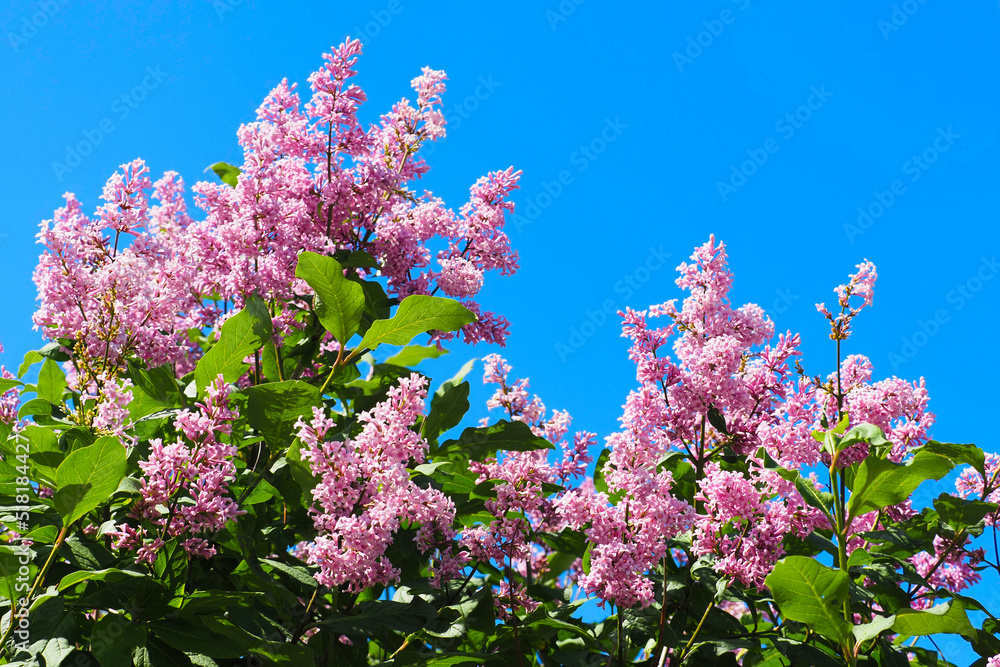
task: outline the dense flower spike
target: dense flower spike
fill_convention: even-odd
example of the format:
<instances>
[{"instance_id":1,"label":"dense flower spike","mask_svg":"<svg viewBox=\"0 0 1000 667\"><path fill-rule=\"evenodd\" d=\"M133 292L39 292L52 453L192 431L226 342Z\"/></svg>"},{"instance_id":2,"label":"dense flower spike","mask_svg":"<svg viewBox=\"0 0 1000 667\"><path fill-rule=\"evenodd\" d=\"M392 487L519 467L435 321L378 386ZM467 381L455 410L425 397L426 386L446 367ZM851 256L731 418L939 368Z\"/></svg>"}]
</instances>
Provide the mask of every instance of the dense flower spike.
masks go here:
<instances>
[{"instance_id":1,"label":"dense flower spike","mask_svg":"<svg viewBox=\"0 0 1000 667\"><path fill-rule=\"evenodd\" d=\"M838 296L839 313L834 313L827 309L824 303L816 303L817 310L825 316L831 323L831 339L839 341L849 339L851 322L865 307L872 306L874 290L874 283L877 278L876 266L867 260L861 264L857 265L858 272L849 276L850 280L846 285L840 285L834 289ZM850 301L852 297L859 297L863 302L853 308Z\"/></svg>"},{"instance_id":2,"label":"dense flower spike","mask_svg":"<svg viewBox=\"0 0 1000 667\"><path fill-rule=\"evenodd\" d=\"M984 480L979 472L970 467L964 469L955 483L958 496L964 499L979 500L996 504L1000 502L1000 484L997 483L1000 476L1000 456L993 454L985 454L985 471L988 478ZM997 523L998 511L994 511L986 515L985 522L987 526L993 526Z\"/></svg>"},{"instance_id":3,"label":"dense flower spike","mask_svg":"<svg viewBox=\"0 0 1000 667\"><path fill-rule=\"evenodd\" d=\"M438 292L466 299L469 308L480 308L473 298L480 292L485 271L495 270L506 276L517 269L516 257L502 229L505 215L514 205L506 200L521 174L510 169L491 173L473 185L470 201L457 217L429 192L419 198L409 185L429 169L418 153L423 142L444 137L444 119L440 109L445 73L427 68L412 83L418 95L416 110L404 98L375 126L363 131L356 115L366 95L352 80L361 45L351 40L324 56L328 63L310 77L313 96L302 110L294 85L282 81L258 109L258 121L243 126L238 134L245 156L237 186L202 183L195 186L198 205L208 213L205 219L188 226L193 253L204 272L203 292L229 295L238 300L254 291L267 300L291 301L309 289L294 278L295 257L302 249L330 255L337 250L364 251L376 259L380 276L387 278L390 293L401 297ZM507 321L488 312L462 332L467 342L487 341L503 343L507 334ZM431 269L428 243L435 237L448 246L438 254L440 273ZM280 333L298 325L287 315L275 319Z\"/></svg>"},{"instance_id":4,"label":"dense flower spike","mask_svg":"<svg viewBox=\"0 0 1000 667\"><path fill-rule=\"evenodd\" d=\"M10 425L17 425L17 415L20 402L20 394L18 388L14 387L0 393L0 422ZM0 366L0 378L7 379L16 379L15 375L9 371L4 366ZM0 344L0 353L4 352L3 344Z\"/></svg>"},{"instance_id":5,"label":"dense flower spike","mask_svg":"<svg viewBox=\"0 0 1000 667\"><path fill-rule=\"evenodd\" d=\"M792 484L780 477L775 470L767 470L752 460L750 479L737 472L724 471L713 461L706 465L705 476L699 483L700 492L696 499L704 502L704 514L700 514L696 522L692 550L695 555L712 555L716 557L714 568L720 573L740 582L747 587L764 588L764 580L784 552L782 542L787 534L804 539L817 527L828 527L820 511L807 506Z\"/></svg>"},{"instance_id":6,"label":"dense flower spike","mask_svg":"<svg viewBox=\"0 0 1000 667\"><path fill-rule=\"evenodd\" d=\"M129 356L138 355L152 366L183 361L188 353L187 330L192 326L202 326L207 323L199 314L204 310L200 300L184 279L195 272L188 257L179 249L170 248L166 239L142 227L149 222L148 202L143 189L151 186L141 159L126 165L107 182L104 198L109 202L98 210L98 220L90 221L73 195L66 194L66 206L57 210L53 220L43 222L38 236L45 249L33 274L41 303L32 320L51 340L68 339L76 354L76 383L81 390L100 386L104 378L116 376ZM157 192L163 197L174 197L177 192L164 185ZM162 225L170 213L164 210L156 216ZM132 236L132 243L125 249L123 235ZM169 200L177 216L180 211L176 200ZM114 231L112 240L103 234Z\"/></svg>"},{"instance_id":7,"label":"dense flower spike","mask_svg":"<svg viewBox=\"0 0 1000 667\"><path fill-rule=\"evenodd\" d=\"M114 538L115 549L135 550L138 562L154 563L160 549L170 538L183 538L182 547L191 555L210 557L217 551L206 538L222 529L226 523L244 513L229 494L228 485L237 473L233 461L237 448L220 440L220 436L230 434L232 422L240 416L228 399L233 388L220 377L208 386L205 400L193 410L182 411L175 419L175 428L185 436L165 446L160 439L150 440L150 456L138 464L144 475L141 480L141 498L133 507L132 514L140 525L121 524L107 534Z\"/></svg>"},{"instance_id":8,"label":"dense flower spike","mask_svg":"<svg viewBox=\"0 0 1000 667\"><path fill-rule=\"evenodd\" d=\"M918 587L914 592L916 599L913 607L918 608L929 608L932 604L932 591L938 588L944 588L955 593L960 592L981 581L982 577L975 568L984 560L984 549L965 549L970 539L966 538L963 544L959 545L939 535L934 538L934 555L924 551L909 559L920 575L928 581L930 588Z\"/></svg>"},{"instance_id":9,"label":"dense flower spike","mask_svg":"<svg viewBox=\"0 0 1000 667\"><path fill-rule=\"evenodd\" d=\"M387 585L399 579L399 571L391 563L385 553L396 533L405 522L420 525L415 538L418 548L424 552L447 544L453 537L454 503L439 490L419 488L410 478L407 465L423 463L428 444L413 427L423 410L426 396L426 379L414 373L389 390L387 399L357 418L363 429L356 437L338 441L325 440L334 423L318 408L314 408L312 420L297 422L298 436L303 444L302 455L319 481L312 493L315 504L311 510L318 535L314 541L302 546L301 552L306 562L320 566L316 579L329 587L344 585L355 593L375 585ZM455 570L447 556L445 567Z\"/></svg>"},{"instance_id":10,"label":"dense flower spike","mask_svg":"<svg viewBox=\"0 0 1000 667\"><path fill-rule=\"evenodd\" d=\"M528 378L509 381L510 365L497 353L484 358L484 383L498 385L486 406L505 411L508 419L528 424L534 434L558 445L562 452L561 460L549 462L547 449L518 452L507 452L501 457L481 462L470 462L470 470L479 475L478 481L494 480L496 497L486 502L486 508L495 518L488 523L467 530L460 540L471 556L472 560L514 570L527 581L546 572L552 549L536 536L542 531L558 532L568 525L566 504L580 505L579 492L567 492L572 482L581 477L591 460L587 449L595 443L595 433L577 432L571 444L564 441L572 419L566 411L555 411L551 417L546 417L546 408L537 396L528 398ZM519 608L531 612L539 603L529 598L522 584L505 580L496 594L495 600L500 616L508 620ZM553 486L561 490L551 494Z\"/></svg>"},{"instance_id":11,"label":"dense flower spike","mask_svg":"<svg viewBox=\"0 0 1000 667\"><path fill-rule=\"evenodd\" d=\"M152 184L142 159L126 164L108 180L95 219L88 218L72 194L52 220L44 222L38 238L45 248L34 276L41 302L33 322L52 340L66 339L77 352L76 386L99 391L97 376L116 376L130 356L137 355L151 367L171 362L180 375L193 368L197 353L187 332L215 325L230 306L241 307L245 298L254 292L270 303L301 305L311 290L294 276L299 252L360 251L375 259L378 268L367 270L387 279L390 296L442 293L460 299L480 317L462 330L465 341L504 344L510 325L502 316L482 309L475 299L489 270L508 276L517 270L517 257L502 229L520 173L510 169L488 173L472 186L470 198L457 216L429 193L418 197L410 185L429 169L418 153L423 142L444 137L444 72L427 68L413 80L417 109L404 98L378 124L364 130L356 117L366 93L353 82L361 42L351 39L324 56L326 64L309 78L313 96L302 106L295 86L283 81L265 99L254 122L243 125L237 134L244 154L237 185L199 182L192 188L206 216L193 221L186 211L183 180L171 171ZM301 325L291 307L273 313L278 338ZM432 268L430 245L444 246ZM436 333L442 341L456 334Z\"/></svg>"}]
</instances>

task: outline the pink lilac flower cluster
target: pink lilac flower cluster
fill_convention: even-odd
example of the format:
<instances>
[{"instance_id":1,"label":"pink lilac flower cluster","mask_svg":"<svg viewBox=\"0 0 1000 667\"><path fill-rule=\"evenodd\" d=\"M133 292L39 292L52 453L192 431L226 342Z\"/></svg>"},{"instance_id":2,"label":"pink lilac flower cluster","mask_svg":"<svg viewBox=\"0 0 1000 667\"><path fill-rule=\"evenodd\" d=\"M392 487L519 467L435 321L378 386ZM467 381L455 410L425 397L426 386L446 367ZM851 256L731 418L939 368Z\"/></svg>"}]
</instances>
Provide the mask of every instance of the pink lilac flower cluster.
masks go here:
<instances>
[{"instance_id":1,"label":"pink lilac flower cluster","mask_svg":"<svg viewBox=\"0 0 1000 667\"><path fill-rule=\"evenodd\" d=\"M679 267L678 286L690 293L679 308L675 299L640 312L628 309L623 313L623 335L631 340L630 357L635 364L639 387L628 395L621 421L623 429L607 438L611 452L603 471L609 494L617 499L612 507L603 493L580 509L567 502L565 512L573 524L586 528L593 546L590 573L583 578L589 592L620 605L647 604L652 600L652 582L645 576L667 554L671 539L693 528L692 555L712 555L715 569L747 586L760 587L782 552L784 537L802 538L827 523L821 512L808 506L793 486L764 466L764 452L786 468L799 469L820 463L823 451L811 432L822 428L823 416L837 424L838 409L846 411L851 425L869 422L881 427L894 445L893 456L900 460L908 450L925 442L934 419L927 409L927 393L922 380L912 384L896 378L871 383L871 364L861 356L848 357L841 369L839 386L835 372L826 384L805 376L798 363L800 336L788 332L776 336L773 322L753 303L734 309L728 297L733 282L724 246L712 237ZM872 302L876 267L866 261L846 284L836 288L842 312L836 316L819 307L829 317L837 344L849 336L851 319ZM658 465L671 451L683 454L701 479L695 508L672 496L673 478ZM742 456L749 467L746 473L722 467L718 457L727 451ZM658 329L647 323L651 317L669 317L670 323ZM868 452L860 447L846 457L857 461Z\"/></svg>"},{"instance_id":2,"label":"pink lilac flower cluster","mask_svg":"<svg viewBox=\"0 0 1000 667\"><path fill-rule=\"evenodd\" d=\"M128 408L133 396L132 392L133 382L129 379L125 379L118 382L112 380L102 373L96 377L98 385L103 388L98 396L86 396L85 400L93 398L97 402L92 421L92 427L98 431L107 433L117 436L129 446L135 445L135 436L129 431L132 424Z\"/></svg>"},{"instance_id":3,"label":"pink lilac flower cluster","mask_svg":"<svg viewBox=\"0 0 1000 667\"><path fill-rule=\"evenodd\" d=\"M837 424L844 413L849 417L849 425L869 423L880 427L893 445L890 456L895 461L901 461L910 450L929 440L929 430L935 420L935 415L927 410L928 396L923 378L912 383L895 377L871 383L873 368L869 359L862 355L849 355L842 362L839 369L828 376L825 383L815 380L819 393L817 398L821 412L831 424ZM823 303L817 304L817 310L826 316L831 326L830 338L837 342L839 352L841 343L849 338L852 320L865 308L872 305L875 281L877 277L876 267L869 260L857 265L857 273L850 275L848 283L834 288L838 296L839 313L829 311ZM846 467L867 458L869 446L865 443L858 443L843 451L838 458L838 467ZM830 456L824 453L821 458L829 466ZM851 298L860 299L860 304L852 305Z\"/></svg>"},{"instance_id":4,"label":"pink lilac flower cluster","mask_svg":"<svg viewBox=\"0 0 1000 667\"><path fill-rule=\"evenodd\" d=\"M1000 655L997 655L990 658L989 659L985 667L1000 667Z\"/></svg>"},{"instance_id":5,"label":"pink lilac flower cluster","mask_svg":"<svg viewBox=\"0 0 1000 667\"><path fill-rule=\"evenodd\" d=\"M850 355L842 361L839 375L840 391L843 397L841 410L849 417L849 426L867 423L878 426L893 445L889 455L892 460L900 462L909 451L928 441L930 429L935 420L935 415L927 409L929 398L924 379L911 382L894 377L871 383L873 368L869 359L862 355ZM838 374L831 372L818 398L820 409L830 424L838 422L837 392ZM869 444L857 443L840 452L838 467L846 467L862 460L869 455ZM825 464L830 464L829 456L823 455Z\"/></svg>"},{"instance_id":6,"label":"pink lilac flower cluster","mask_svg":"<svg viewBox=\"0 0 1000 667\"><path fill-rule=\"evenodd\" d=\"M422 553L438 550L436 567L450 573L458 572L464 564L463 556L453 556L448 547L454 536L453 524L455 511L454 503L438 489L418 487L410 478L408 465L422 463L429 445L413 427L424 408L427 380L414 372L389 390L386 400L357 416L362 429L357 436L343 440L326 440L335 423L320 409L314 407L312 420L297 422L298 436L302 443L301 455L320 482L312 491L314 503L310 510L318 534L313 542L302 545L297 551L307 562L320 566L316 579L330 588L345 585L351 592L359 592L374 585L387 585L399 579L399 572L384 555L396 532L406 524L419 524L415 540Z\"/></svg>"},{"instance_id":7,"label":"pink lilac flower cluster","mask_svg":"<svg viewBox=\"0 0 1000 667\"><path fill-rule=\"evenodd\" d=\"M1000 503L1000 485L997 480L1000 476L1000 455L987 453L985 460L985 471L988 478L984 480L979 472L970 467L964 468L956 482L957 495L964 499L970 499L993 503ZM993 527L996 523L999 510L988 514L985 518L985 524Z\"/></svg>"},{"instance_id":8,"label":"pink lilac flower cluster","mask_svg":"<svg viewBox=\"0 0 1000 667\"><path fill-rule=\"evenodd\" d=\"M197 267L151 229L148 190L152 187L145 164L139 159L127 164L107 182L102 197L106 202L91 220L72 194L65 194L66 206L57 210L52 221L43 221L38 237L45 249L33 274L40 304L32 319L50 340L69 339L76 355L75 382L77 388L101 390L99 376L114 376L130 355L138 355L154 366L182 361L188 354L187 330L210 323L190 279ZM169 197L169 189L155 189L154 196ZM128 237L132 243L123 247Z\"/></svg>"},{"instance_id":9,"label":"pink lilac flower cluster","mask_svg":"<svg viewBox=\"0 0 1000 667\"><path fill-rule=\"evenodd\" d=\"M146 164L137 158L108 179L97 214L89 218L74 195L66 193L66 205L42 224L38 239L45 249L33 276L41 302L33 320L50 340L68 339L76 354L73 387L100 393L97 377L114 375L133 354L154 366L173 362L180 376L194 366L188 331L214 326L230 305L238 308L254 292L269 302L302 306L310 287L294 276L299 252L364 251L376 259L377 268L351 270L387 278L390 293L400 297L441 292L461 300L480 317L461 331L465 341L505 343L509 325L502 316L483 310L475 299L489 270L508 276L518 270L517 258L503 229L520 173L510 169L488 173L472 186L470 200L455 214L429 192L419 196L410 186L429 169L418 153L423 142L443 137L445 120L440 110L445 74L427 67L412 83L417 95L415 108L405 97L375 125L364 130L356 114L367 96L353 81L361 43L350 39L324 56L325 65L309 77L312 95L303 106L294 86L283 80L258 107L256 121L242 125L237 134L244 153L237 185L201 182L192 188L205 219L194 221L186 211L183 179L171 171L152 184ZM301 324L298 308L286 308L275 314L276 337ZM429 244L442 247L433 268Z\"/></svg>"},{"instance_id":10,"label":"pink lilac flower cluster","mask_svg":"<svg viewBox=\"0 0 1000 667\"><path fill-rule=\"evenodd\" d=\"M696 555L715 555L714 568L717 572L740 582L747 587L764 589L764 580L784 553L782 542L787 534L804 539L817 527L828 527L820 511L805 504L791 482L780 477L775 469L765 469L756 459L750 459L750 478L739 472L723 470L716 462L708 462L695 499L704 503L695 524L692 552Z\"/></svg>"},{"instance_id":11,"label":"pink lilac flower cluster","mask_svg":"<svg viewBox=\"0 0 1000 667\"><path fill-rule=\"evenodd\" d=\"M733 277L727 267L724 247L712 238L692 254L692 263L680 264L677 285L690 293L679 310L674 300L651 308L647 312L628 309L623 314L623 335L633 341L628 355L636 365L640 387L629 394L621 421L624 430L607 438L611 453L603 472L610 493L622 495L616 506L605 506L592 516L588 535L594 544L590 572L584 580L588 590L622 606L652 602L652 584L645 574L667 555L671 539L697 525L702 526L696 551L730 558L716 565L728 574L743 569L755 583L762 579L761 571L776 559L775 544L790 530L809 532L814 517L795 492L771 480L759 491L750 479L734 485L712 483L718 467L706 467L725 445L741 455L754 454L762 445L780 443L788 450L804 449L804 442L813 438L801 423L805 400L787 407L784 398L805 391L792 380L788 362L798 354L799 337L786 333L771 345L775 327L756 304L734 309L727 300ZM724 514L741 502L730 494L750 487L754 520L771 515L771 523L762 525L756 538L739 542L742 552L718 554L731 540L720 539L716 529L709 533L705 519L699 519L693 507L671 495L672 473L657 467L668 452L683 452L700 470L711 472L701 491L701 500ZM649 326L646 317L667 316L672 322L662 329ZM725 434L711 424L709 411L716 411L725 419ZM788 493L786 498L768 505L761 494ZM672 348L676 361L670 357L668 344L675 335Z\"/></svg>"},{"instance_id":12,"label":"pink lilac flower cluster","mask_svg":"<svg viewBox=\"0 0 1000 667\"><path fill-rule=\"evenodd\" d=\"M861 264L857 265L858 272L849 276L851 280L845 285L840 285L834 289L838 296L839 313L832 312L822 303L816 304L817 310L825 316L831 323L831 333L830 338L834 340L845 340L849 337L851 322L861 311L865 306L871 306L873 302L874 284L877 277L876 266L872 263L866 260ZM861 299L861 303L853 308L851 304L851 297L857 297Z\"/></svg>"},{"instance_id":13,"label":"pink lilac flower cluster","mask_svg":"<svg viewBox=\"0 0 1000 667\"><path fill-rule=\"evenodd\" d=\"M474 561L493 563L502 570L509 567L528 580L547 572L552 548L533 537L539 531L558 532L569 524L561 507L570 485L582 476L591 460L587 449L596 442L596 435L586 431L577 432L570 443L564 441L572 419L567 411L554 411L551 417L546 417L546 408L537 396L529 398L527 378L509 381L511 366L497 353L484 358L484 383L499 385L487 404L490 409L503 409L509 419L527 424L534 434L556 444L562 451L561 459L550 463L546 449L523 452L505 452L502 457L470 463L470 470L478 475L478 483L494 480L496 497L485 503L494 520L466 530L460 541ZM530 598L521 584L504 581L495 595L495 604L501 617L507 619L519 608L530 612L539 604ZM564 489L553 495L546 485L556 486Z\"/></svg>"},{"instance_id":14,"label":"pink lilac flower cluster","mask_svg":"<svg viewBox=\"0 0 1000 667\"><path fill-rule=\"evenodd\" d=\"M429 170L419 153L422 143L444 136L444 117L440 110L445 74L428 68L411 82L417 94L416 108L405 98L366 131L356 116L366 94L353 81L361 43L351 39L323 56L327 63L310 77L312 95L303 108L295 86L283 80L265 99L254 122L242 126L238 134L244 157L237 187L199 182L193 190L207 217L186 227L192 254L203 270L204 291L236 296L256 292L264 298L287 303L310 289L294 276L297 255L302 249L330 255L338 250L365 251L377 259L379 275L388 279L389 292L400 297L439 291L464 300L481 318L462 331L466 342L486 340L502 343L507 335L507 321L483 310L472 299L482 287L484 271L496 270L505 275L517 270L517 256L502 229L513 204L506 200L521 174L510 169L491 173L472 185L470 200L456 216L429 192L419 196L409 185ZM430 268L430 251L426 244L435 238L448 247L438 253L439 272ZM295 325L291 311L274 320L279 333Z\"/></svg>"},{"instance_id":15,"label":"pink lilac flower cluster","mask_svg":"<svg viewBox=\"0 0 1000 667\"><path fill-rule=\"evenodd\" d=\"M20 391L16 386L0 394L0 422L10 425L18 426L18 421L17 414L19 409L20 401ZM15 375L7 370L5 366L0 366L0 378L7 379L16 379ZM0 353L4 352L3 344L0 344Z\"/></svg>"},{"instance_id":16,"label":"pink lilac flower cluster","mask_svg":"<svg viewBox=\"0 0 1000 667\"><path fill-rule=\"evenodd\" d=\"M182 546L189 555L207 557L215 555L216 550L206 537L216 533L228 522L245 513L229 494L228 486L237 474L233 459L237 452L236 446L221 441L220 436L230 434L232 422L239 417L238 411L228 402L232 387L224 382L221 375L207 387L205 401L196 404L196 410L183 410L175 419L175 428L184 435L166 446L160 439L151 439L148 459L138 462L142 473L140 498L132 508L131 515L139 524L122 523L109 533L116 549L135 550L137 561L151 563L156 561L159 550L170 538L183 538Z\"/></svg>"},{"instance_id":17,"label":"pink lilac flower cluster","mask_svg":"<svg viewBox=\"0 0 1000 667\"><path fill-rule=\"evenodd\" d=\"M982 577L975 568L984 560L984 549L966 549L971 538L966 538L963 545L958 545L953 541L938 535L934 539L934 553L921 552L909 559L921 577L926 578L932 589L921 587L914 591L915 599L912 606L919 609L925 609L932 606L932 591L942 587L953 593L957 593L981 581Z\"/></svg>"}]
</instances>

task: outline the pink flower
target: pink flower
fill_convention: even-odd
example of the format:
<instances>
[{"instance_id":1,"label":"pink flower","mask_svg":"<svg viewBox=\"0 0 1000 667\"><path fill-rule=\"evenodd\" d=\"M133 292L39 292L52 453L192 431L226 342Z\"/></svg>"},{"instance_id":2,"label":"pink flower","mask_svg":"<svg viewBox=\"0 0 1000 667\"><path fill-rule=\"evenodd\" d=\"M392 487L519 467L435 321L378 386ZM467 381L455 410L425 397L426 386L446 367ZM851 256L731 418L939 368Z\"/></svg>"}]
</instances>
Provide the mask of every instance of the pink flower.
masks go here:
<instances>
[{"instance_id":1,"label":"pink flower","mask_svg":"<svg viewBox=\"0 0 1000 667\"><path fill-rule=\"evenodd\" d=\"M131 389L133 385L131 380L125 379L120 382L114 381L103 374L96 377L101 390L96 397L97 403L92 424L93 428L110 433L117 436L130 445L134 443L135 437L127 434L127 430L132 425L128 407L133 397Z\"/></svg>"},{"instance_id":2,"label":"pink flower","mask_svg":"<svg viewBox=\"0 0 1000 667\"><path fill-rule=\"evenodd\" d=\"M205 557L213 555L216 551L205 538L219 531L230 521L245 513L229 495L228 485L235 478L236 470L233 460L238 448L220 440L218 436L230 433L230 423L238 417L238 412L228 404L231 388L220 376L207 387L205 401L196 405L197 410L185 410L175 418L175 426L188 440L180 439L165 446L160 439L150 440L150 456L138 464L143 473L141 480L141 496L130 512L140 525L120 524L107 533L114 539L115 549L137 550L137 561L155 563L159 549L168 538L187 536L182 545L188 554Z\"/></svg>"},{"instance_id":3,"label":"pink flower","mask_svg":"<svg viewBox=\"0 0 1000 667\"><path fill-rule=\"evenodd\" d=\"M823 303L816 304L817 311L825 315L831 324L831 340L845 340L849 337L851 321L859 314L864 307L871 306L873 302L874 284L877 277L876 266L872 263L866 260L861 264L857 265L858 272L849 276L850 280L847 285L841 285L835 288L841 310L839 314L835 314L828 310ZM850 304L850 299L855 296L862 298L862 303L854 309Z\"/></svg>"},{"instance_id":4,"label":"pink flower","mask_svg":"<svg viewBox=\"0 0 1000 667\"><path fill-rule=\"evenodd\" d=\"M317 581L332 587L346 584L349 590L357 593L375 584L387 585L398 579L399 573L385 553L401 526L407 523L419 525L415 538L418 548L424 553L441 548L433 576L434 581L458 572L465 563L453 556L447 546L453 536L454 504L437 489L419 487L411 481L407 466L423 461L429 445L413 427L423 410L427 380L414 372L389 390L386 400L357 417L363 428L356 438L339 441L327 441L325 437L334 424L320 409L314 407L312 420L297 422L298 436L303 444L302 455L319 481L313 492L314 504L310 511L318 534L313 542L301 546L299 552L306 561L319 566Z\"/></svg>"}]
</instances>

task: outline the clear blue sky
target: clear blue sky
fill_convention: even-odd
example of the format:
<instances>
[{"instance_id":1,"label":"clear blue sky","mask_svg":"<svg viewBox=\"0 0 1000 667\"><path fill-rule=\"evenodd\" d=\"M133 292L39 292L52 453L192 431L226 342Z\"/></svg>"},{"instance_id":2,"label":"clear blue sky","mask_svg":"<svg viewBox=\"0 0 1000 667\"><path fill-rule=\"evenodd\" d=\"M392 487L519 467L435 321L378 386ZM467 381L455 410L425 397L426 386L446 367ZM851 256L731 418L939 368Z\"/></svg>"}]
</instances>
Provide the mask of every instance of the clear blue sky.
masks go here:
<instances>
[{"instance_id":1,"label":"clear blue sky","mask_svg":"<svg viewBox=\"0 0 1000 667\"><path fill-rule=\"evenodd\" d=\"M105 179L122 163L141 155L155 174L175 169L192 185L214 161L239 161L235 132L282 76L304 84L325 50L351 33L366 44L358 79L370 97L363 115L369 122L410 91L408 83L424 64L447 71L449 136L432 154L426 186L457 207L478 175L512 165L525 171L516 199L523 219L509 229L523 268L513 279L488 278L483 303L511 319L513 335L504 354L551 408L569 408L578 427L610 434L634 377L616 321L588 326L588 311L644 306L678 296L673 268L712 233L727 243L736 277L733 301L760 303L782 329L802 332L807 372L827 374L835 356L814 303L833 299L832 289L866 257L879 267L875 306L860 318L846 352L869 354L879 376L926 377L938 421L935 436L1000 450L991 419L997 400L998 248L996 183L1000 174L997 128L1000 17L996 2L947 3L940 0L874 1L847 8L830 3L750 0L701 0L691 3L621 3L563 0L493 4L403 0L345 3L186 0L154 2L9 1L0 8L0 76L5 93L0 244L6 291L0 338L8 351L0 360L11 367L40 340L31 329L36 226L72 191L93 211ZM428 365L427 372L443 380L468 357L491 351L477 346ZM53 166L81 141L94 145L69 171ZM980 591L999 610L998 596Z\"/></svg>"}]
</instances>

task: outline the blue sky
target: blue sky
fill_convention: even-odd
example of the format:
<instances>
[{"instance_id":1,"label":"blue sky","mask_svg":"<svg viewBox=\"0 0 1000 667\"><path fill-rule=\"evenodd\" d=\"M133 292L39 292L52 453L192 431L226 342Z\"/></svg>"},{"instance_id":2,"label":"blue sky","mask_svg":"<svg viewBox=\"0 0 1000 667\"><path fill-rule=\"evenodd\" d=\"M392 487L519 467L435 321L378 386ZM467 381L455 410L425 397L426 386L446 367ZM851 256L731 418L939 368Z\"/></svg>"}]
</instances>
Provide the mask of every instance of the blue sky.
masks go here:
<instances>
[{"instance_id":1,"label":"blue sky","mask_svg":"<svg viewBox=\"0 0 1000 667\"><path fill-rule=\"evenodd\" d=\"M120 164L141 155L155 174L175 169L192 185L209 163L239 160L235 131L281 77L304 84L323 52L349 34L365 42L358 78L370 97L362 116L371 122L401 96L412 96L408 83L424 64L447 71L449 136L434 149L424 185L457 207L479 174L513 165L524 171L517 219L508 229L523 269L511 279L489 278L481 302L511 319L513 335L504 354L551 408L570 409L579 428L610 434L635 377L615 317L602 318L601 309L640 308L678 296L674 268L713 233L727 244L735 274L734 303L757 302L773 316L779 330L801 331L807 372L827 374L835 357L823 318L813 308L866 257L879 267L875 306L860 317L845 352L870 355L877 377L927 378L938 438L1000 450L989 415L998 399L996 346L1000 293L996 182L1000 172L997 132L998 4L875 0L844 8L831 3L748 0L701 0L689 3L620 3L574 0L488 4L410 0L340 3L187 0L150 3L10 0L0 10L0 77L7 102L0 111L6 136L0 174L6 209L0 224L0 252L8 287L0 330L8 368L40 342L30 323L35 294L30 275L38 254L34 235L68 190L77 193L87 210L95 209L103 182ZM444 380L469 357L490 352L482 346L428 364L426 372ZM93 148L69 169L66 150L83 142Z\"/></svg>"}]
</instances>

